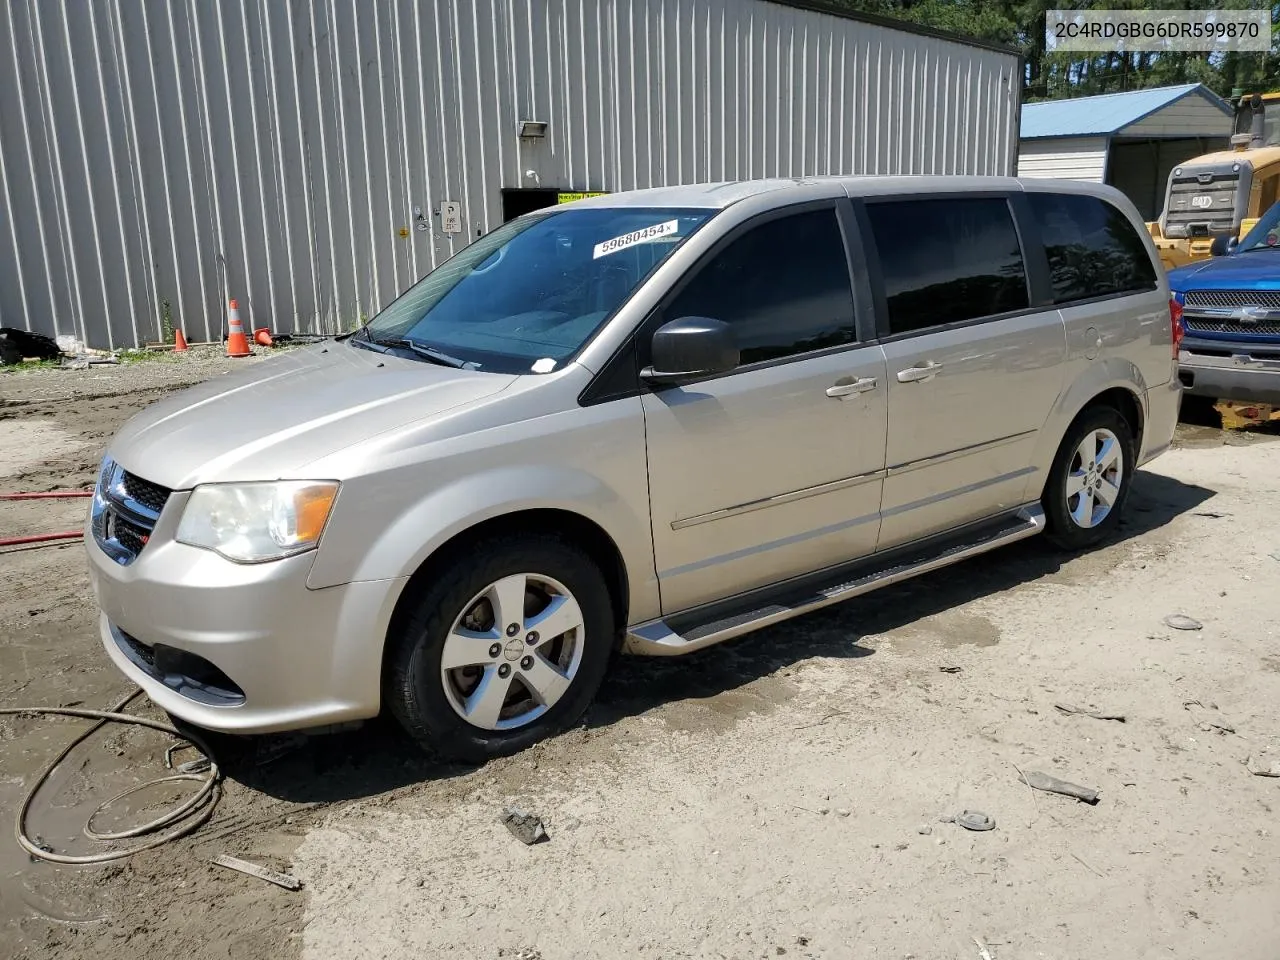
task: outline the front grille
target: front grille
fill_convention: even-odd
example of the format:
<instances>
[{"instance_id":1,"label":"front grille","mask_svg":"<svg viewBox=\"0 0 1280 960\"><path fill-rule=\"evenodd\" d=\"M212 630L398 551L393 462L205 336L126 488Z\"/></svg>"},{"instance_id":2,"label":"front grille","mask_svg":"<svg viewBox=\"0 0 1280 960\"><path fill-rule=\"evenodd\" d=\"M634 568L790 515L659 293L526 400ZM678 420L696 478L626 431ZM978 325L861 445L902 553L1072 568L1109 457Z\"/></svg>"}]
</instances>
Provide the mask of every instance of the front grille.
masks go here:
<instances>
[{"instance_id":1,"label":"front grille","mask_svg":"<svg viewBox=\"0 0 1280 960\"><path fill-rule=\"evenodd\" d=\"M1184 325L1189 332L1229 334L1280 335L1280 323L1262 322L1247 324L1236 321L1218 321L1200 317L1191 317L1184 314Z\"/></svg>"},{"instance_id":2,"label":"front grille","mask_svg":"<svg viewBox=\"0 0 1280 960\"><path fill-rule=\"evenodd\" d=\"M171 492L166 488L146 480L134 474L124 471L121 476L121 483L125 493L130 498L158 514L163 508Z\"/></svg>"},{"instance_id":3,"label":"front grille","mask_svg":"<svg viewBox=\"0 0 1280 960\"><path fill-rule=\"evenodd\" d=\"M126 565L132 562L146 545L170 494L170 490L128 472L117 464L107 461L103 466L94 500L91 519L91 528L97 544L119 564Z\"/></svg>"},{"instance_id":4,"label":"front grille","mask_svg":"<svg viewBox=\"0 0 1280 960\"><path fill-rule=\"evenodd\" d=\"M149 538L150 530L127 520L122 516L115 516L110 523L111 531L115 538L124 549L136 557L141 551Z\"/></svg>"},{"instance_id":5,"label":"front grille","mask_svg":"<svg viewBox=\"0 0 1280 960\"><path fill-rule=\"evenodd\" d=\"M1185 294L1185 307L1203 306L1220 307L1254 306L1269 309L1280 310L1280 291L1228 290L1192 290Z\"/></svg>"},{"instance_id":6,"label":"front grille","mask_svg":"<svg viewBox=\"0 0 1280 960\"><path fill-rule=\"evenodd\" d=\"M117 630L116 635L120 644L133 654L137 661L141 662L149 670L154 670L155 664L153 648L139 641L135 638L121 630Z\"/></svg>"},{"instance_id":7,"label":"front grille","mask_svg":"<svg viewBox=\"0 0 1280 960\"><path fill-rule=\"evenodd\" d=\"M148 645L112 624L111 633L118 647L127 659L146 674L187 699L204 704L216 706L237 706L245 702L244 690L213 663L193 653L164 644Z\"/></svg>"},{"instance_id":8,"label":"front grille","mask_svg":"<svg viewBox=\"0 0 1280 960\"><path fill-rule=\"evenodd\" d=\"M1183 322L1188 333L1231 335L1254 335L1271 336L1280 335L1280 290L1192 290L1185 293Z\"/></svg>"},{"instance_id":9,"label":"front grille","mask_svg":"<svg viewBox=\"0 0 1280 960\"><path fill-rule=\"evenodd\" d=\"M1234 206L1239 180L1238 173L1211 175L1209 183L1201 183L1195 175L1176 179L1170 186L1165 216L1165 234L1170 237L1208 236L1233 232L1235 225L1235 211Z\"/></svg>"}]
</instances>

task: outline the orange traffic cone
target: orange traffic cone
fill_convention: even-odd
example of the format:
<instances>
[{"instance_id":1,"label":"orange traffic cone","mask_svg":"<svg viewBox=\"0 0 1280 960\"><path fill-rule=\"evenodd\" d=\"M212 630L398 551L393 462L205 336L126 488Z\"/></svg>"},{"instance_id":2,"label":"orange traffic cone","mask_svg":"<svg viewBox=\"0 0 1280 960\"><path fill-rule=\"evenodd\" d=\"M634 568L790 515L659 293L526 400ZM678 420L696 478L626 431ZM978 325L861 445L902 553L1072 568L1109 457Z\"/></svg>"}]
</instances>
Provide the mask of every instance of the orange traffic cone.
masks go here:
<instances>
[{"instance_id":1,"label":"orange traffic cone","mask_svg":"<svg viewBox=\"0 0 1280 960\"><path fill-rule=\"evenodd\" d=\"M256 344L265 347L269 347L273 346L273 340L270 334L269 328L265 327L255 328L253 339Z\"/></svg>"},{"instance_id":2,"label":"orange traffic cone","mask_svg":"<svg viewBox=\"0 0 1280 960\"><path fill-rule=\"evenodd\" d=\"M231 299L228 305L228 335L226 343L226 356L231 357L239 357L250 356L251 352L239 314L237 300Z\"/></svg>"},{"instance_id":3,"label":"orange traffic cone","mask_svg":"<svg viewBox=\"0 0 1280 960\"><path fill-rule=\"evenodd\" d=\"M173 352L183 352L188 350L188 344L182 329L177 329L174 334L175 338L174 343Z\"/></svg>"}]
</instances>

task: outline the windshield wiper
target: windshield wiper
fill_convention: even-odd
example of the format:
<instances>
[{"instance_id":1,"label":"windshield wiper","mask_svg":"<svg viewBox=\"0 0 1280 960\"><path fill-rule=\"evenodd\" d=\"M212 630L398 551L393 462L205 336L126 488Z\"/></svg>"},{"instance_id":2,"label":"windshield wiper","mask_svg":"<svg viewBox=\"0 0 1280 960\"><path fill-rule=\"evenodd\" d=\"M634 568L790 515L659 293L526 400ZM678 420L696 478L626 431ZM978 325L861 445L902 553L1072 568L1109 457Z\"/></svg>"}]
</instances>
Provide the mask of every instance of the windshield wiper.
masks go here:
<instances>
[{"instance_id":1,"label":"windshield wiper","mask_svg":"<svg viewBox=\"0 0 1280 960\"><path fill-rule=\"evenodd\" d=\"M1271 246L1265 245L1255 245L1248 248L1238 249L1234 252L1239 253L1244 253L1255 252L1263 250L1270 250L1275 251L1280 250L1280 245Z\"/></svg>"},{"instance_id":2,"label":"windshield wiper","mask_svg":"<svg viewBox=\"0 0 1280 960\"><path fill-rule=\"evenodd\" d=\"M393 348L399 347L408 349L430 361L438 364L456 369L473 369L474 365L407 337L388 337L369 341L378 346Z\"/></svg>"}]
</instances>

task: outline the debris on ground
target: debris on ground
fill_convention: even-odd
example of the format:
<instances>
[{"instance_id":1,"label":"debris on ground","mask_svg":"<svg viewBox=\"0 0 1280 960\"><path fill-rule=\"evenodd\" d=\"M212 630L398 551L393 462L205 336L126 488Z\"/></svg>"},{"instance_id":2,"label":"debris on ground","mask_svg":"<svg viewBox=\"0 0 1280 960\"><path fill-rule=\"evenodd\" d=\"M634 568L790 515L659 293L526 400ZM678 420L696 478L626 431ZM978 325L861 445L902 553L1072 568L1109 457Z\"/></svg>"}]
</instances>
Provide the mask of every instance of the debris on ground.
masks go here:
<instances>
[{"instance_id":1,"label":"debris on ground","mask_svg":"<svg viewBox=\"0 0 1280 960\"><path fill-rule=\"evenodd\" d=\"M1251 754L1245 761L1246 767L1252 775L1266 777L1280 778L1280 760L1264 756L1256 757Z\"/></svg>"},{"instance_id":2,"label":"debris on ground","mask_svg":"<svg viewBox=\"0 0 1280 960\"><path fill-rule=\"evenodd\" d=\"M932 834L932 827L927 824L922 824L917 829L917 833L921 835L928 835Z\"/></svg>"},{"instance_id":3,"label":"debris on ground","mask_svg":"<svg viewBox=\"0 0 1280 960\"><path fill-rule=\"evenodd\" d=\"M55 340L49 337L12 327L0 327L0 365L21 363L26 360L48 361L61 359L62 353Z\"/></svg>"},{"instance_id":4,"label":"debris on ground","mask_svg":"<svg viewBox=\"0 0 1280 960\"><path fill-rule=\"evenodd\" d=\"M837 808L835 812L839 817L846 818L851 815L851 810L847 808Z\"/></svg>"},{"instance_id":5,"label":"debris on ground","mask_svg":"<svg viewBox=\"0 0 1280 960\"><path fill-rule=\"evenodd\" d=\"M1097 790L1062 780L1056 777L1036 771L1025 771L1020 774L1020 778L1032 789L1049 792L1071 797L1092 805L1098 802L1099 794Z\"/></svg>"},{"instance_id":6,"label":"debris on ground","mask_svg":"<svg viewBox=\"0 0 1280 960\"><path fill-rule=\"evenodd\" d=\"M1184 631L1197 631L1202 629L1202 623L1188 616L1180 614L1170 614L1163 618L1164 624L1174 629Z\"/></svg>"},{"instance_id":7,"label":"debris on ground","mask_svg":"<svg viewBox=\"0 0 1280 960\"><path fill-rule=\"evenodd\" d=\"M1215 732L1222 735L1237 733L1234 725L1219 714L1217 704L1211 702L1207 707L1198 700L1193 699L1182 702L1184 709L1192 712L1196 715L1198 729L1204 732Z\"/></svg>"},{"instance_id":8,"label":"debris on ground","mask_svg":"<svg viewBox=\"0 0 1280 960\"><path fill-rule=\"evenodd\" d=\"M975 944L979 949L980 960L993 960L992 955L988 949L986 944L978 937L972 937Z\"/></svg>"},{"instance_id":9,"label":"debris on ground","mask_svg":"<svg viewBox=\"0 0 1280 960\"><path fill-rule=\"evenodd\" d=\"M944 665L939 667L940 672L951 674L957 674L962 672L962 667L953 665Z\"/></svg>"},{"instance_id":10,"label":"debris on ground","mask_svg":"<svg viewBox=\"0 0 1280 960\"><path fill-rule=\"evenodd\" d=\"M294 733L267 737L259 740L255 746L254 755L254 762L256 766L261 767L274 763L285 756L302 748L307 743L307 737L302 734Z\"/></svg>"},{"instance_id":11,"label":"debris on ground","mask_svg":"<svg viewBox=\"0 0 1280 960\"><path fill-rule=\"evenodd\" d=\"M549 836L541 819L536 815L514 808L504 808L501 821L507 828L512 835L526 845L532 845L549 840Z\"/></svg>"},{"instance_id":12,"label":"debris on ground","mask_svg":"<svg viewBox=\"0 0 1280 960\"><path fill-rule=\"evenodd\" d=\"M257 864L224 854L212 859L214 864L266 881L291 891L301 890L302 881L290 875L275 871Z\"/></svg>"},{"instance_id":13,"label":"debris on ground","mask_svg":"<svg viewBox=\"0 0 1280 960\"><path fill-rule=\"evenodd\" d=\"M993 830L996 824L994 818L980 811L964 810L955 817L955 823L968 830L978 832L983 832Z\"/></svg>"},{"instance_id":14,"label":"debris on ground","mask_svg":"<svg viewBox=\"0 0 1280 960\"><path fill-rule=\"evenodd\" d=\"M1126 722L1126 716L1121 713L1109 712L1062 703L1055 703L1055 708L1062 713L1085 716L1100 720L1108 720L1117 721L1122 723Z\"/></svg>"}]
</instances>

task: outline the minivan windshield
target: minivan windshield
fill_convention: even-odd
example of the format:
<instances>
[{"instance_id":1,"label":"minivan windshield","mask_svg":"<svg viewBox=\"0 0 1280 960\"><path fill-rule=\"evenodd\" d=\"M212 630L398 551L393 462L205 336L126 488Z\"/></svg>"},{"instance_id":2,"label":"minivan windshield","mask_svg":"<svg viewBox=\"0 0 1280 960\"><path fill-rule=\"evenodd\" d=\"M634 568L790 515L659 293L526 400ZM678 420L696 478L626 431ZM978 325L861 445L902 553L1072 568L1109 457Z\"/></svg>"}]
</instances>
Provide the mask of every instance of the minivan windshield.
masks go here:
<instances>
[{"instance_id":1,"label":"minivan windshield","mask_svg":"<svg viewBox=\"0 0 1280 960\"><path fill-rule=\"evenodd\" d=\"M550 210L519 218L482 237L423 278L369 322L350 342L358 347L404 350L405 355L428 362L501 373L548 373L582 347L659 263L715 213L711 210L625 207Z\"/></svg>"},{"instance_id":2,"label":"minivan windshield","mask_svg":"<svg viewBox=\"0 0 1280 960\"><path fill-rule=\"evenodd\" d=\"M1246 252L1262 249L1280 250L1280 202L1268 209L1249 232L1241 239L1236 252Z\"/></svg>"}]
</instances>

